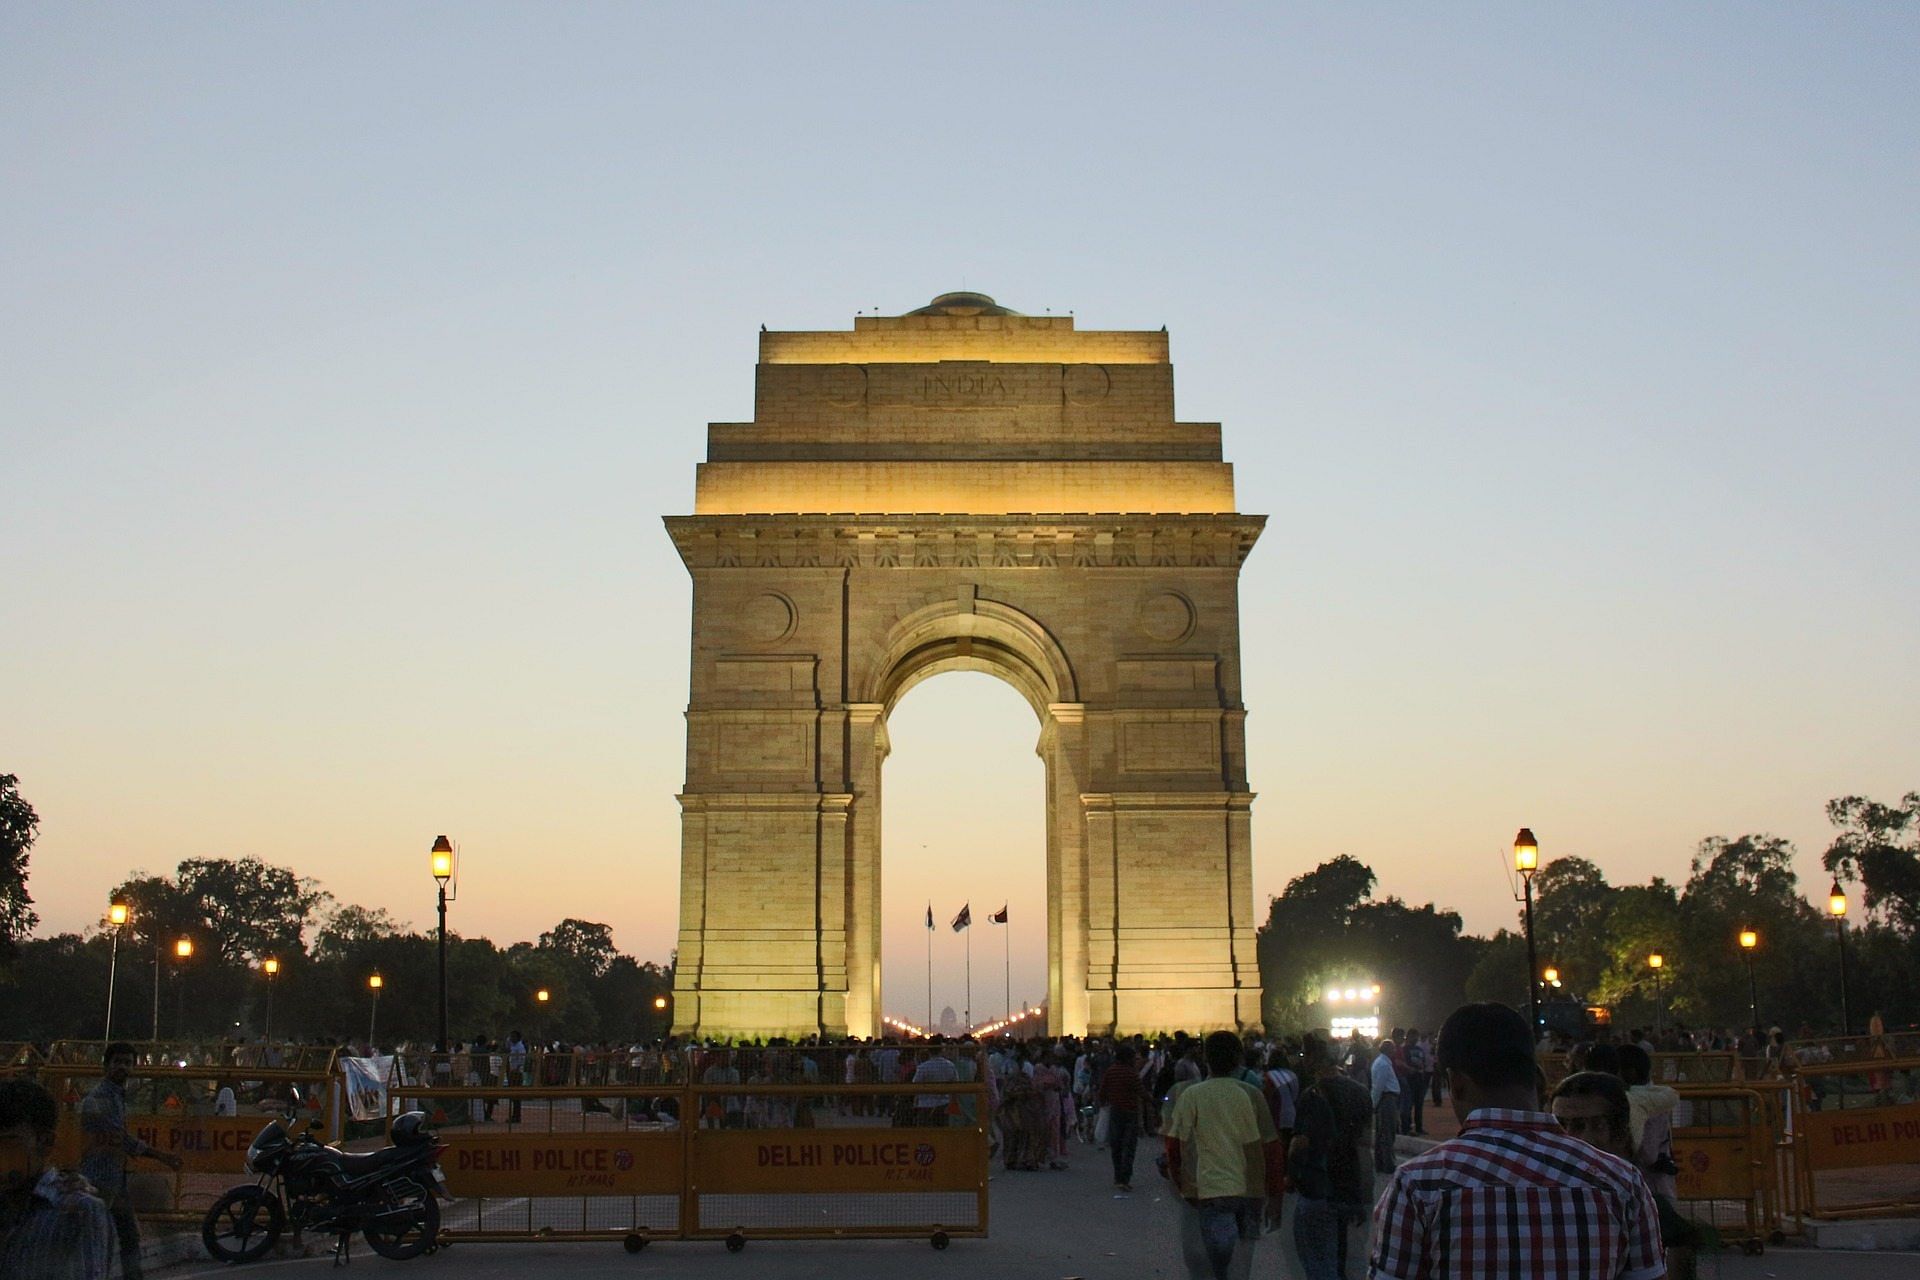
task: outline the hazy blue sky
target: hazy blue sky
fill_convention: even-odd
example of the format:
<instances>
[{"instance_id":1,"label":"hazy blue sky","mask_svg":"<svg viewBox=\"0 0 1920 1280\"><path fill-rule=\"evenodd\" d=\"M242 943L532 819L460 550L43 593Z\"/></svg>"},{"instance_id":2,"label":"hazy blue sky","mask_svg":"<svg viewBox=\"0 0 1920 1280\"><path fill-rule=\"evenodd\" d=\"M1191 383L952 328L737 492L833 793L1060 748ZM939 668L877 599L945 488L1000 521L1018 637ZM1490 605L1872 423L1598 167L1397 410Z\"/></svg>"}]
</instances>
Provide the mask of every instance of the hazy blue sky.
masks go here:
<instances>
[{"instance_id":1,"label":"hazy blue sky","mask_svg":"<svg viewBox=\"0 0 1920 1280\"><path fill-rule=\"evenodd\" d=\"M1389 892L1454 905L1477 930L1512 920L1502 858L1518 825L1622 878L1680 877L1699 837L1766 830L1793 838L1815 876L1828 797L1920 787L1919 427L1920 9L1864 6L931 6L45 5L0 8L0 752L45 820L33 874L46 930L89 925L113 881L193 855L260 854L421 925L432 914L425 850L444 830L467 855L457 924L510 941L573 913L610 921L623 947L664 959L675 922L688 582L658 518L688 510L706 422L749 417L756 328L844 328L861 307L897 312L964 285L1024 311L1074 310L1085 327L1170 327L1183 419L1222 422L1243 509L1272 517L1242 580L1258 892L1342 851L1371 862ZM960 948L943 924L962 898L1016 904L1016 1003L1041 991L1038 726L1012 692L955 675L915 692L896 717L887 809L890 1012L923 1014L924 897L942 918L940 1003L959 1002ZM975 1007L998 1011L998 935L979 932Z\"/></svg>"}]
</instances>

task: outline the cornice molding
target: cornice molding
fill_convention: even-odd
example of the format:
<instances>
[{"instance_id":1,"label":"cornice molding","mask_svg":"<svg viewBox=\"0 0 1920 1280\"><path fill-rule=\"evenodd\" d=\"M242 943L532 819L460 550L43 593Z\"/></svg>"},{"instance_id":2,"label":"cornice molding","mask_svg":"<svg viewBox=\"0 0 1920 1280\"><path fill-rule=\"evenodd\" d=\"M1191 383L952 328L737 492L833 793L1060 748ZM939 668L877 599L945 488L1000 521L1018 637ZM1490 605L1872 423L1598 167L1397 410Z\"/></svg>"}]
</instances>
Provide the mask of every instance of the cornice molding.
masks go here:
<instances>
[{"instance_id":1,"label":"cornice molding","mask_svg":"<svg viewBox=\"0 0 1920 1280\"><path fill-rule=\"evenodd\" d=\"M875 568L1141 568L1146 567L1239 568L1264 528L1266 516L1238 514L1043 514L1008 516L949 515L777 514L760 515L666 516L665 524L688 569L737 568L818 569Z\"/></svg>"}]
</instances>

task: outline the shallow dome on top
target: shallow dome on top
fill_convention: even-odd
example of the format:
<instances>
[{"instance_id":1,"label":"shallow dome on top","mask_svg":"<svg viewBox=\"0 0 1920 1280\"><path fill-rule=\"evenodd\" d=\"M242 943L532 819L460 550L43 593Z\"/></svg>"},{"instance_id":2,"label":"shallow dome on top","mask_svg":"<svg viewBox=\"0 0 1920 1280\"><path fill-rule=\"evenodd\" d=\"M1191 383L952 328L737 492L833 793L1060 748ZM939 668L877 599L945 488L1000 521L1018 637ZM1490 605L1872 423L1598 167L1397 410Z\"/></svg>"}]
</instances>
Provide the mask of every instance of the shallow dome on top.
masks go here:
<instances>
[{"instance_id":1,"label":"shallow dome on top","mask_svg":"<svg viewBox=\"0 0 1920 1280\"><path fill-rule=\"evenodd\" d=\"M1016 316L1020 313L999 305L989 296L978 292L961 291L940 294L927 305L905 314L913 316L933 316L937 315L958 316Z\"/></svg>"}]
</instances>

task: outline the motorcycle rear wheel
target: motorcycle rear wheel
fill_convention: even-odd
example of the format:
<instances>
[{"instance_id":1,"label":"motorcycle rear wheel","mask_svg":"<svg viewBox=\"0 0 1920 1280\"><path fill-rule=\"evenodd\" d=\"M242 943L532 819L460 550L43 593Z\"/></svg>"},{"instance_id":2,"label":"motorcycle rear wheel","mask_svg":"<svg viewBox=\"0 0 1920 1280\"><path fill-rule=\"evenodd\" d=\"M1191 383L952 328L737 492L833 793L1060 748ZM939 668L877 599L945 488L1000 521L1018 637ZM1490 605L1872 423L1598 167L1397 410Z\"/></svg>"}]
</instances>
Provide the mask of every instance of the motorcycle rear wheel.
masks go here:
<instances>
[{"instance_id":1,"label":"motorcycle rear wheel","mask_svg":"<svg viewBox=\"0 0 1920 1280\"><path fill-rule=\"evenodd\" d=\"M385 1213L409 1207L414 1211L413 1217L403 1226L396 1228L368 1223L363 1229L363 1238L380 1256L395 1260L406 1260L419 1256L435 1245L440 1229L439 1206L434 1197L423 1189L410 1184L402 1188L390 1188Z\"/></svg>"},{"instance_id":2,"label":"motorcycle rear wheel","mask_svg":"<svg viewBox=\"0 0 1920 1280\"><path fill-rule=\"evenodd\" d=\"M210 1256L225 1263L234 1264L254 1261L263 1256L272 1248L284 1230L285 1215L279 1200L264 1188L256 1185L235 1188L227 1192L209 1209L202 1222L202 1241Z\"/></svg>"}]
</instances>

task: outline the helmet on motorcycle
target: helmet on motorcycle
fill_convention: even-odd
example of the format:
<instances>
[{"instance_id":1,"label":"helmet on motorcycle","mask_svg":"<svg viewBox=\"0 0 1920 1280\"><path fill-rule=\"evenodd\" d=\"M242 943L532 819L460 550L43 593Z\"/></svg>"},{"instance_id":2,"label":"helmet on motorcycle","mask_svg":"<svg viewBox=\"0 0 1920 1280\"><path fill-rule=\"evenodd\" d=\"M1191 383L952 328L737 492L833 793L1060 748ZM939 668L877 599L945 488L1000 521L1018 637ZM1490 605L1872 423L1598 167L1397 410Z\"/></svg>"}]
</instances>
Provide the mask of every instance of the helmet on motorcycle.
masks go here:
<instances>
[{"instance_id":1,"label":"helmet on motorcycle","mask_svg":"<svg viewBox=\"0 0 1920 1280\"><path fill-rule=\"evenodd\" d=\"M430 1139L432 1135L426 1128L427 1118L424 1112L416 1110L404 1113L394 1121L391 1132L392 1140L399 1145L410 1145L424 1142Z\"/></svg>"}]
</instances>

